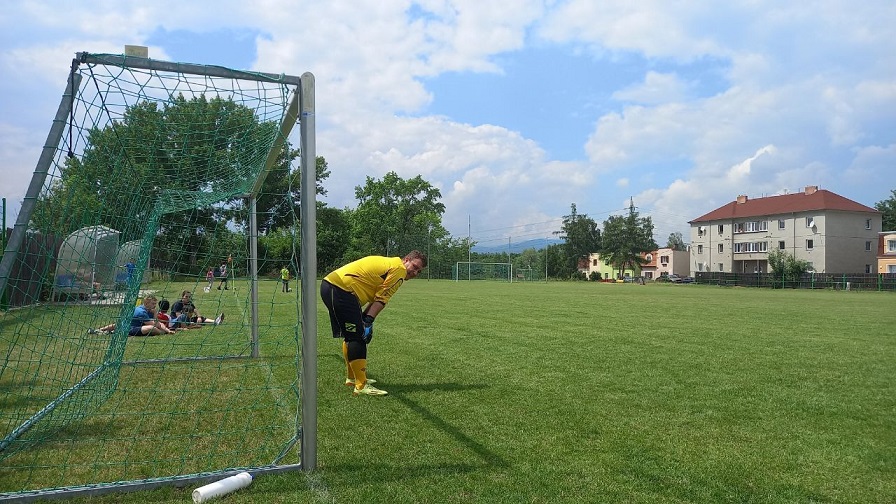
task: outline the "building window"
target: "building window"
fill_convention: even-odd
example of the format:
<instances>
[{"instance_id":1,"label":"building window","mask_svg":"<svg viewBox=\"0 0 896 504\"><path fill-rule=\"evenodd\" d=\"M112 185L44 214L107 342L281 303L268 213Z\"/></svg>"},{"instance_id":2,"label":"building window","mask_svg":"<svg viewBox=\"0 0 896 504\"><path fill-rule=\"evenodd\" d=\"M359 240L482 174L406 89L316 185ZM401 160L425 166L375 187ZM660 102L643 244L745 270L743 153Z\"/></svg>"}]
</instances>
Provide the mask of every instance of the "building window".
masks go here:
<instances>
[{"instance_id":1,"label":"building window","mask_svg":"<svg viewBox=\"0 0 896 504\"><path fill-rule=\"evenodd\" d=\"M871 246L872 242L870 241L866 241L865 244L865 250L867 251L871 251Z\"/></svg>"},{"instance_id":2,"label":"building window","mask_svg":"<svg viewBox=\"0 0 896 504\"><path fill-rule=\"evenodd\" d=\"M785 241L780 241L779 240L778 245L779 250L784 250L786 247Z\"/></svg>"},{"instance_id":3,"label":"building window","mask_svg":"<svg viewBox=\"0 0 896 504\"><path fill-rule=\"evenodd\" d=\"M892 253L896 252L896 240L887 240L887 251L888 253Z\"/></svg>"},{"instance_id":4,"label":"building window","mask_svg":"<svg viewBox=\"0 0 896 504\"><path fill-rule=\"evenodd\" d=\"M886 267L888 268L887 272L892 274L896 273L896 264L891 264Z\"/></svg>"},{"instance_id":5,"label":"building window","mask_svg":"<svg viewBox=\"0 0 896 504\"><path fill-rule=\"evenodd\" d=\"M808 216L810 217L806 217L806 227L809 228L815 226L815 220L814 216Z\"/></svg>"},{"instance_id":6,"label":"building window","mask_svg":"<svg viewBox=\"0 0 896 504\"><path fill-rule=\"evenodd\" d=\"M697 231L698 231L697 235L699 236L697 237L702 237L705 233L705 228L702 226L698 226Z\"/></svg>"},{"instance_id":7,"label":"building window","mask_svg":"<svg viewBox=\"0 0 896 504\"><path fill-rule=\"evenodd\" d=\"M734 233L756 232L767 231L768 229L768 221L752 221L746 222L734 223L732 227Z\"/></svg>"},{"instance_id":8,"label":"building window","mask_svg":"<svg viewBox=\"0 0 896 504\"><path fill-rule=\"evenodd\" d=\"M752 242L748 243L735 243L733 247L735 253L744 253L763 252L767 252L767 242Z\"/></svg>"},{"instance_id":9,"label":"building window","mask_svg":"<svg viewBox=\"0 0 896 504\"><path fill-rule=\"evenodd\" d=\"M719 253L723 253L723 244L718 244L718 251Z\"/></svg>"},{"instance_id":10,"label":"building window","mask_svg":"<svg viewBox=\"0 0 896 504\"><path fill-rule=\"evenodd\" d=\"M785 222L783 219L779 219L778 222L778 229L780 230L785 229Z\"/></svg>"},{"instance_id":11,"label":"building window","mask_svg":"<svg viewBox=\"0 0 896 504\"><path fill-rule=\"evenodd\" d=\"M871 219L866 219L865 224L865 228L866 230L870 230L871 228Z\"/></svg>"},{"instance_id":12,"label":"building window","mask_svg":"<svg viewBox=\"0 0 896 504\"><path fill-rule=\"evenodd\" d=\"M660 259L661 264L665 266L666 265L667 265L669 261L669 257L667 256L661 256Z\"/></svg>"},{"instance_id":13,"label":"building window","mask_svg":"<svg viewBox=\"0 0 896 504\"><path fill-rule=\"evenodd\" d=\"M807 239L806 242L806 249L808 250L812 250L814 247L814 240L810 239Z\"/></svg>"},{"instance_id":14,"label":"building window","mask_svg":"<svg viewBox=\"0 0 896 504\"><path fill-rule=\"evenodd\" d=\"M720 224L719 226L718 224L718 232L719 234L723 234L724 229L724 225Z\"/></svg>"},{"instance_id":15,"label":"building window","mask_svg":"<svg viewBox=\"0 0 896 504\"><path fill-rule=\"evenodd\" d=\"M872 268L871 264L866 264L865 267L865 273L868 274L872 273L871 266Z\"/></svg>"},{"instance_id":16,"label":"building window","mask_svg":"<svg viewBox=\"0 0 896 504\"><path fill-rule=\"evenodd\" d=\"M724 267L723 263L718 263L718 270L719 272L723 272L724 271Z\"/></svg>"},{"instance_id":17,"label":"building window","mask_svg":"<svg viewBox=\"0 0 896 504\"><path fill-rule=\"evenodd\" d=\"M597 259L593 259L592 261L592 265L593 267L597 267L598 265L598 261Z\"/></svg>"},{"instance_id":18,"label":"building window","mask_svg":"<svg viewBox=\"0 0 896 504\"><path fill-rule=\"evenodd\" d=\"M697 252L698 254L702 254L703 252L703 245L701 244L697 246Z\"/></svg>"}]
</instances>

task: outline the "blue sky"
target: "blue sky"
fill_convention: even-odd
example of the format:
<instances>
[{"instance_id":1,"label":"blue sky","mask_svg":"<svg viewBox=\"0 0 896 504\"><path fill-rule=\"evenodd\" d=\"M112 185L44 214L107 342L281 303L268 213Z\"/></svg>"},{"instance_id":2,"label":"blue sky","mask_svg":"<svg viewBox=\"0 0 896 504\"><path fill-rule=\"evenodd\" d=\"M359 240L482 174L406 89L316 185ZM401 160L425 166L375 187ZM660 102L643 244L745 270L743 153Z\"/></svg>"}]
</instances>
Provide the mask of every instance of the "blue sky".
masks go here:
<instances>
[{"instance_id":1,"label":"blue sky","mask_svg":"<svg viewBox=\"0 0 896 504\"><path fill-rule=\"evenodd\" d=\"M689 236L687 222L745 194L753 198L797 191L814 184L869 206L890 197L896 182L896 5L890 0L852 2L833 0L809 7L772 1L696 2L569 0L444 1L268 0L260 4L230 0L212 2L84 0L13 2L0 15L0 196L8 198L10 226L17 213L60 98L71 59L77 51L121 53L125 44L146 45L152 58L289 74L314 73L317 86L317 150L330 164L326 203L338 207L354 206L354 187L391 170L408 179L418 174L440 189L446 208L444 224L454 236L470 236L485 246L553 236L572 205L599 222L627 207L629 200L655 223L655 237L662 246L672 231Z\"/></svg>"}]
</instances>

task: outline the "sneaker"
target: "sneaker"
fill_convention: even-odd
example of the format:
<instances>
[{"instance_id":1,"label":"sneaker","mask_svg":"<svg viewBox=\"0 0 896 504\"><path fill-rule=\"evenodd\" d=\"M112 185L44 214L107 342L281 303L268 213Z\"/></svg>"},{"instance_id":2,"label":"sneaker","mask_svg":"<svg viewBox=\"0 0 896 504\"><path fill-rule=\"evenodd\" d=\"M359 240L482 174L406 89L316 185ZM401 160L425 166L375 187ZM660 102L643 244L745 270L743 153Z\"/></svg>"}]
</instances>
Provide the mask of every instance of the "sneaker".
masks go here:
<instances>
[{"instance_id":1,"label":"sneaker","mask_svg":"<svg viewBox=\"0 0 896 504\"><path fill-rule=\"evenodd\" d=\"M354 395L362 395L383 396L389 393L385 391L374 387L368 381L363 388L360 389L356 388L352 391Z\"/></svg>"},{"instance_id":2,"label":"sneaker","mask_svg":"<svg viewBox=\"0 0 896 504\"><path fill-rule=\"evenodd\" d=\"M92 335L100 333L100 330L95 328L91 328L89 329L88 329L87 333Z\"/></svg>"},{"instance_id":3,"label":"sneaker","mask_svg":"<svg viewBox=\"0 0 896 504\"><path fill-rule=\"evenodd\" d=\"M224 321L224 318L225 316L223 312L214 320L214 325L218 325Z\"/></svg>"},{"instance_id":4,"label":"sneaker","mask_svg":"<svg viewBox=\"0 0 896 504\"><path fill-rule=\"evenodd\" d=\"M347 386L354 386L355 384L355 380L347 378L346 377L345 384ZM368 377L367 382L368 384L372 384L377 382L377 380L369 378Z\"/></svg>"}]
</instances>

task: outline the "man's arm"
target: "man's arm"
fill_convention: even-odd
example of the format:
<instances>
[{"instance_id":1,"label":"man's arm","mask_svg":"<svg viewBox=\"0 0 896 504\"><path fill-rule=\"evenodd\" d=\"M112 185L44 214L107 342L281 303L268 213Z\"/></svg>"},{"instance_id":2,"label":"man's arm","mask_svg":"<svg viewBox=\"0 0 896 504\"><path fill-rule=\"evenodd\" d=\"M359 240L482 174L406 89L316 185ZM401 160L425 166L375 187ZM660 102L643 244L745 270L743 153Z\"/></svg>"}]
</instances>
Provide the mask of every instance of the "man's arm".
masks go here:
<instances>
[{"instance_id":1,"label":"man's arm","mask_svg":"<svg viewBox=\"0 0 896 504\"><path fill-rule=\"evenodd\" d=\"M370 303L364 312L364 314L374 318L378 315L380 311L385 308L385 304L379 301L375 301Z\"/></svg>"}]
</instances>

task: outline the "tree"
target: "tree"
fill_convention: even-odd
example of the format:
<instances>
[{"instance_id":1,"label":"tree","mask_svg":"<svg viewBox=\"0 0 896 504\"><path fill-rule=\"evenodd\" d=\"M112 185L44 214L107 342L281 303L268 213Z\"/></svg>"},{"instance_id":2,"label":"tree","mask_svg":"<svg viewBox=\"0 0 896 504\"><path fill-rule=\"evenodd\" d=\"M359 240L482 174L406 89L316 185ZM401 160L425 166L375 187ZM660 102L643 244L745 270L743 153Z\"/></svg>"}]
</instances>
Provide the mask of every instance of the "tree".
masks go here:
<instances>
[{"instance_id":1,"label":"tree","mask_svg":"<svg viewBox=\"0 0 896 504\"><path fill-rule=\"evenodd\" d=\"M890 197L875 204L875 208L882 213L882 225L883 231L891 231L896 230L896 190L891 190L891 195Z\"/></svg>"},{"instance_id":2,"label":"tree","mask_svg":"<svg viewBox=\"0 0 896 504\"><path fill-rule=\"evenodd\" d=\"M585 214L578 214L575 203L572 203L570 215L564 216L561 230L554 233L564 239L563 249L570 277L577 272L581 260L587 260L590 254L599 251L601 243L601 233L596 222Z\"/></svg>"},{"instance_id":3,"label":"tree","mask_svg":"<svg viewBox=\"0 0 896 504\"><path fill-rule=\"evenodd\" d=\"M359 204L352 216L354 251L361 254L402 255L414 248L419 248L430 240L438 242L449 235L440 222L446 207L439 201L441 194L439 190L423 179L420 175L408 180L403 179L394 172L388 172L381 181L368 176L364 186L357 186L354 191Z\"/></svg>"},{"instance_id":4,"label":"tree","mask_svg":"<svg viewBox=\"0 0 896 504\"><path fill-rule=\"evenodd\" d=\"M256 207L257 223L259 234L264 235L279 228L291 226L298 216L301 199L301 168L290 169L291 164L301 153L297 150L292 150L285 144L275 164L267 175L256 199ZM248 213L245 207L247 203L244 198L236 198L231 201L230 219L237 225L245 229L248 228ZM315 165L316 195L325 196L327 192L321 183L330 176L326 159L322 156L317 156Z\"/></svg>"},{"instance_id":5,"label":"tree","mask_svg":"<svg viewBox=\"0 0 896 504\"><path fill-rule=\"evenodd\" d=\"M624 271L630 268L634 270L635 265L641 266L647 263L646 259L640 254L659 248L653 238L653 226L651 217L640 217L631 200L628 216L612 216L605 222L600 253L602 259L606 261L620 271Z\"/></svg>"},{"instance_id":6,"label":"tree","mask_svg":"<svg viewBox=\"0 0 896 504\"><path fill-rule=\"evenodd\" d=\"M782 250L775 249L768 252L768 265L776 281L786 282L789 281L793 282L799 280L803 274L809 271L811 267L810 263L805 260L796 259L794 255Z\"/></svg>"},{"instance_id":7,"label":"tree","mask_svg":"<svg viewBox=\"0 0 896 504\"><path fill-rule=\"evenodd\" d=\"M255 180L259 159L265 159L272 138L279 133L277 123L259 122L252 110L231 100L218 97L207 99L204 95L187 99L178 94L165 103L143 101L127 108L120 119L88 131L83 156L66 159L60 178L55 180L44 197L41 212L33 217L32 225L38 229L52 229L61 234L89 225L102 225L121 231L121 242L144 238L145 229L158 225L156 243L169 245L156 247L153 260L176 264L184 270L194 270L198 256L210 257L213 250L224 256L238 246L227 223L243 224L234 220L241 205L237 196L228 204L211 206L212 202L231 197L241 182ZM290 180L288 164L296 155L286 144L274 169L278 173L265 182L273 187ZM262 213L275 208L280 202L262 201ZM269 214L273 216L291 215L292 209L279 208ZM266 230L283 221L262 219ZM128 223L121 222L120 215L131 215Z\"/></svg>"},{"instance_id":8,"label":"tree","mask_svg":"<svg viewBox=\"0 0 896 504\"><path fill-rule=\"evenodd\" d=\"M318 201L317 214L317 253L318 271L324 274L341 265L344 256L349 247L351 240L350 212L328 207Z\"/></svg>"},{"instance_id":9,"label":"tree","mask_svg":"<svg viewBox=\"0 0 896 504\"><path fill-rule=\"evenodd\" d=\"M686 245L684 241L680 232L674 232L669 235L666 247L675 250L686 250Z\"/></svg>"}]
</instances>

